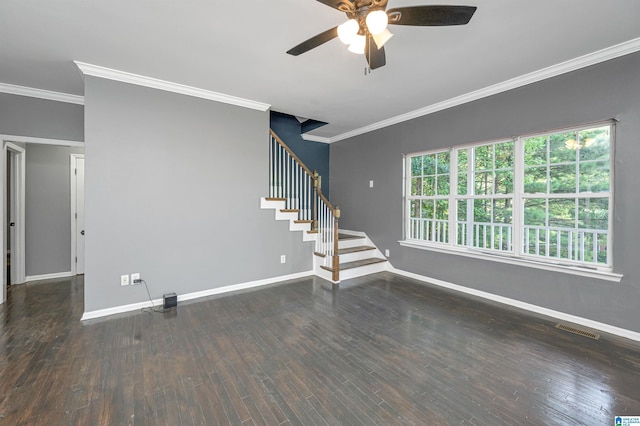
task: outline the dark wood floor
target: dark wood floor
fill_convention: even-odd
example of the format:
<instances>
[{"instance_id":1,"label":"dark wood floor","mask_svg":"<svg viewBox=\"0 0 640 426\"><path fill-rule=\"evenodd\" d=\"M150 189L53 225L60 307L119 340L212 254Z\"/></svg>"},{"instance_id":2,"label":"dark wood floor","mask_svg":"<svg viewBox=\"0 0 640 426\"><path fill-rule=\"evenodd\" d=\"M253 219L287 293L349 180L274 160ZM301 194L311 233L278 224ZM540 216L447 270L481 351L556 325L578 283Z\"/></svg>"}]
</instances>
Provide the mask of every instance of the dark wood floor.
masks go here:
<instances>
[{"instance_id":1,"label":"dark wood floor","mask_svg":"<svg viewBox=\"0 0 640 426\"><path fill-rule=\"evenodd\" d=\"M0 307L0 424L24 424L135 425L290 424L313 425L434 424L507 425L612 425L615 415L640 415L640 344L605 337L597 341L555 329L554 323L514 310L473 300L387 273L349 281L336 291L319 278L302 279L263 289L180 304L174 312L165 314L136 312L93 322L79 322L83 308L82 279L57 280L10 287L8 303Z\"/></svg>"}]
</instances>

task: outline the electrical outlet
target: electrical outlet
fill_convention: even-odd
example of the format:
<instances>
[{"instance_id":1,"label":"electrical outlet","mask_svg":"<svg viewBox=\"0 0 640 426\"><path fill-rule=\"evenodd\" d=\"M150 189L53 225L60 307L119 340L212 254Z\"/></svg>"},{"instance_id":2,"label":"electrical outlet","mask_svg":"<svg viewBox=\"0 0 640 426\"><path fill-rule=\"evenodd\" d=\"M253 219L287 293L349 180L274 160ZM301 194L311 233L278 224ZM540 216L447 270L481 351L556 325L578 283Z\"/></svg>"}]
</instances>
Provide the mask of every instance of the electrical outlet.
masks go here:
<instances>
[{"instance_id":1,"label":"electrical outlet","mask_svg":"<svg viewBox=\"0 0 640 426\"><path fill-rule=\"evenodd\" d=\"M385 249L385 257L389 257L390 256L390 252L389 249Z\"/></svg>"},{"instance_id":2,"label":"electrical outlet","mask_svg":"<svg viewBox=\"0 0 640 426\"><path fill-rule=\"evenodd\" d=\"M281 255L280 258L281 265L282 264L286 263L286 255Z\"/></svg>"},{"instance_id":3,"label":"electrical outlet","mask_svg":"<svg viewBox=\"0 0 640 426\"><path fill-rule=\"evenodd\" d=\"M136 285L141 284L140 277L140 273L132 273L131 276L131 283L132 285Z\"/></svg>"},{"instance_id":4,"label":"electrical outlet","mask_svg":"<svg viewBox=\"0 0 640 426\"><path fill-rule=\"evenodd\" d=\"M121 275L121 286L128 286L130 283L129 279L129 275L128 274L126 275Z\"/></svg>"},{"instance_id":5,"label":"electrical outlet","mask_svg":"<svg viewBox=\"0 0 640 426\"><path fill-rule=\"evenodd\" d=\"M372 188L374 187L374 182L375 181L371 180L369 182L369 187Z\"/></svg>"}]
</instances>

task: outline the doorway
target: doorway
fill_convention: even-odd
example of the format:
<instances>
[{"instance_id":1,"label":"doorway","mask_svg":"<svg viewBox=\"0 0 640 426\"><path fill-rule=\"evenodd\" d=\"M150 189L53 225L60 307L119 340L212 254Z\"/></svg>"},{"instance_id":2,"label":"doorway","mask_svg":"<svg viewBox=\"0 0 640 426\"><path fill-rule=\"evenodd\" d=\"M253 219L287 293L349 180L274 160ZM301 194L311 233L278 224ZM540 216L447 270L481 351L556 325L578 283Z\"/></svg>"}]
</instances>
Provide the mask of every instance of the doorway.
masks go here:
<instances>
[{"instance_id":1,"label":"doorway","mask_svg":"<svg viewBox=\"0 0 640 426\"><path fill-rule=\"evenodd\" d=\"M3 153L5 168L5 187L2 210L4 221L3 251L5 255L5 266L3 270L3 283L2 302L6 297L6 286L12 284L20 284L25 282L25 153L25 149L11 142L4 142Z\"/></svg>"},{"instance_id":2,"label":"doorway","mask_svg":"<svg viewBox=\"0 0 640 426\"><path fill-rule=\"evenodd\" d=\"M0 305L7 300L7 283L15 284L35 280L69 277L75 269L75 253L70 260L68 255L75 249L76 239L71 240L69 225L69 208L74 205L75 198L69 201L70 191L69 166L71 153L75 150L82 150L75 155L82 157L84 166L84 143L82 142L9 135L0 135L3 150L0 156L0 186L2 190L3 205L0 209L0 237L5 258L2 275L3 279L0 291ZM49 210L47 206L50 201L37 196L33 199L29 198L31 213L27 214L25 202L28 183L25 177L27 165L26 150L30 150L31 163L44 166L33 170L37 174L28 176L31 186L42 190L42 179L49 190L44 192L49 195L55 193L60 194L56 199L56 207ZM30 219L30 224L36 224L32 230L29 245L33 250L29 252L31 267L27 271L26 217ZM56 146L64 149L55 153L42 150L46 146ZM32 239L34 235L47 235L46 240ZM34 152L39 152L39 157L41 161L34 159ZM67 225L62 225L60 221L66 221ZM64 228L68 229L64 238ZM70 228L75 229L73 221ZM59 254L66 251L66 256ZM10 253L7 262L8 249ZM66 209L61 205L66 204Z\"/></svg>"},{"instance_id":3,"label":"doorway","mask_svg":"<svg viewBox=\"0 0 640 426\"><path fill-rule=\"evenodd\" d=\"M71 266L72 275L84 274L84 257L85 235L84 194L84 155L80 154L71 154L70 168L71 196L71 252L72 268Z\"/></svg>"}]
</instances>

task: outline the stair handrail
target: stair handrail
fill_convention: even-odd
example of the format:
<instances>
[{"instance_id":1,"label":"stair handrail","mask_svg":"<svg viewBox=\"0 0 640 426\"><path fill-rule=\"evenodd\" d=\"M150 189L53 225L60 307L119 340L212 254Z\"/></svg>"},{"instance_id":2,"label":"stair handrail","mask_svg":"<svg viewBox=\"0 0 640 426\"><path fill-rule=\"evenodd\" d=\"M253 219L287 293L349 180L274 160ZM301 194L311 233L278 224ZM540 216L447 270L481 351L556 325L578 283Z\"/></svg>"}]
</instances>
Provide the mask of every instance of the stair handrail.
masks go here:
<instances>
[{"instance_id":1,"label":"stair handrail","mask_svg":"<svg viewBox=\"0 0 640 426\"><path fill-rule=\"evenodd\" d=\"M314 172L311 171L299 158L286 144L271 128L269 131L271 136L277 141L279 145L283 147L294 160L304 169L306 173L312 177L314 176Z\"/></svg>"},{"instance_id":2,"label":"stair handrail","mask_svg":"<svg viewBox=\"0 0 640 426\"><path fill-rule=\"evenodd\" d=\"M316 253L322 257L327 266L332 270L332 281L339 281L338 229L340 214L340 208L332 204L322 192L321 185L321 176L315 171L311 171L274 131L270 129L269 134L286 153L285 164L281 164L280 152L271 147L269 155L270 159L270 197L285 198L286 208L298 208L300 212L300 219L310 219L312 231L317 233L316 244ZM300 171L289 164L292 160L305 174L312 184L313 190L313 197L305 182L304 176L299 176ZM274 188L277 179L279 186ZM295 199L295 206L291 203ZM309 216L309 207L312 212ZM283 189L283 179L285 188Z\"/></svg>"}]
</instances>

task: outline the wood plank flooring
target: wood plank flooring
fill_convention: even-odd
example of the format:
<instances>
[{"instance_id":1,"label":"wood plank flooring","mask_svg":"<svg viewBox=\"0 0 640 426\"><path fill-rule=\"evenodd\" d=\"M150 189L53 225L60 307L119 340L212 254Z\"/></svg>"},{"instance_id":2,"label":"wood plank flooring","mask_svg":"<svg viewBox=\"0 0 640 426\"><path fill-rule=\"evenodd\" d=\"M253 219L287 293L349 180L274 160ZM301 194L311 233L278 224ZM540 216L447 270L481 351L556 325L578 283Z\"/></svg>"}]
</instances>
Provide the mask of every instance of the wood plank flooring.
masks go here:
<instances>
[{"instance_id":1,"label":"wood plank flooring","mask_svg":"<svg viewBox=\"0 0 640 426\"><path fill-rule=\"evenodd\" d=\"M138 312L83 323L83 278L55 280L10 287L7 301L0 309L0 424L14 425L376 425L414 424L425 425L613 425L615 415L640 415L640 344L606 336L597 341L554 328L555 322L425 285L388 272L343 282L339 290L319 278L305 278L262 289L183 303L167 314Z\"/></svg>"}]
</instances>

